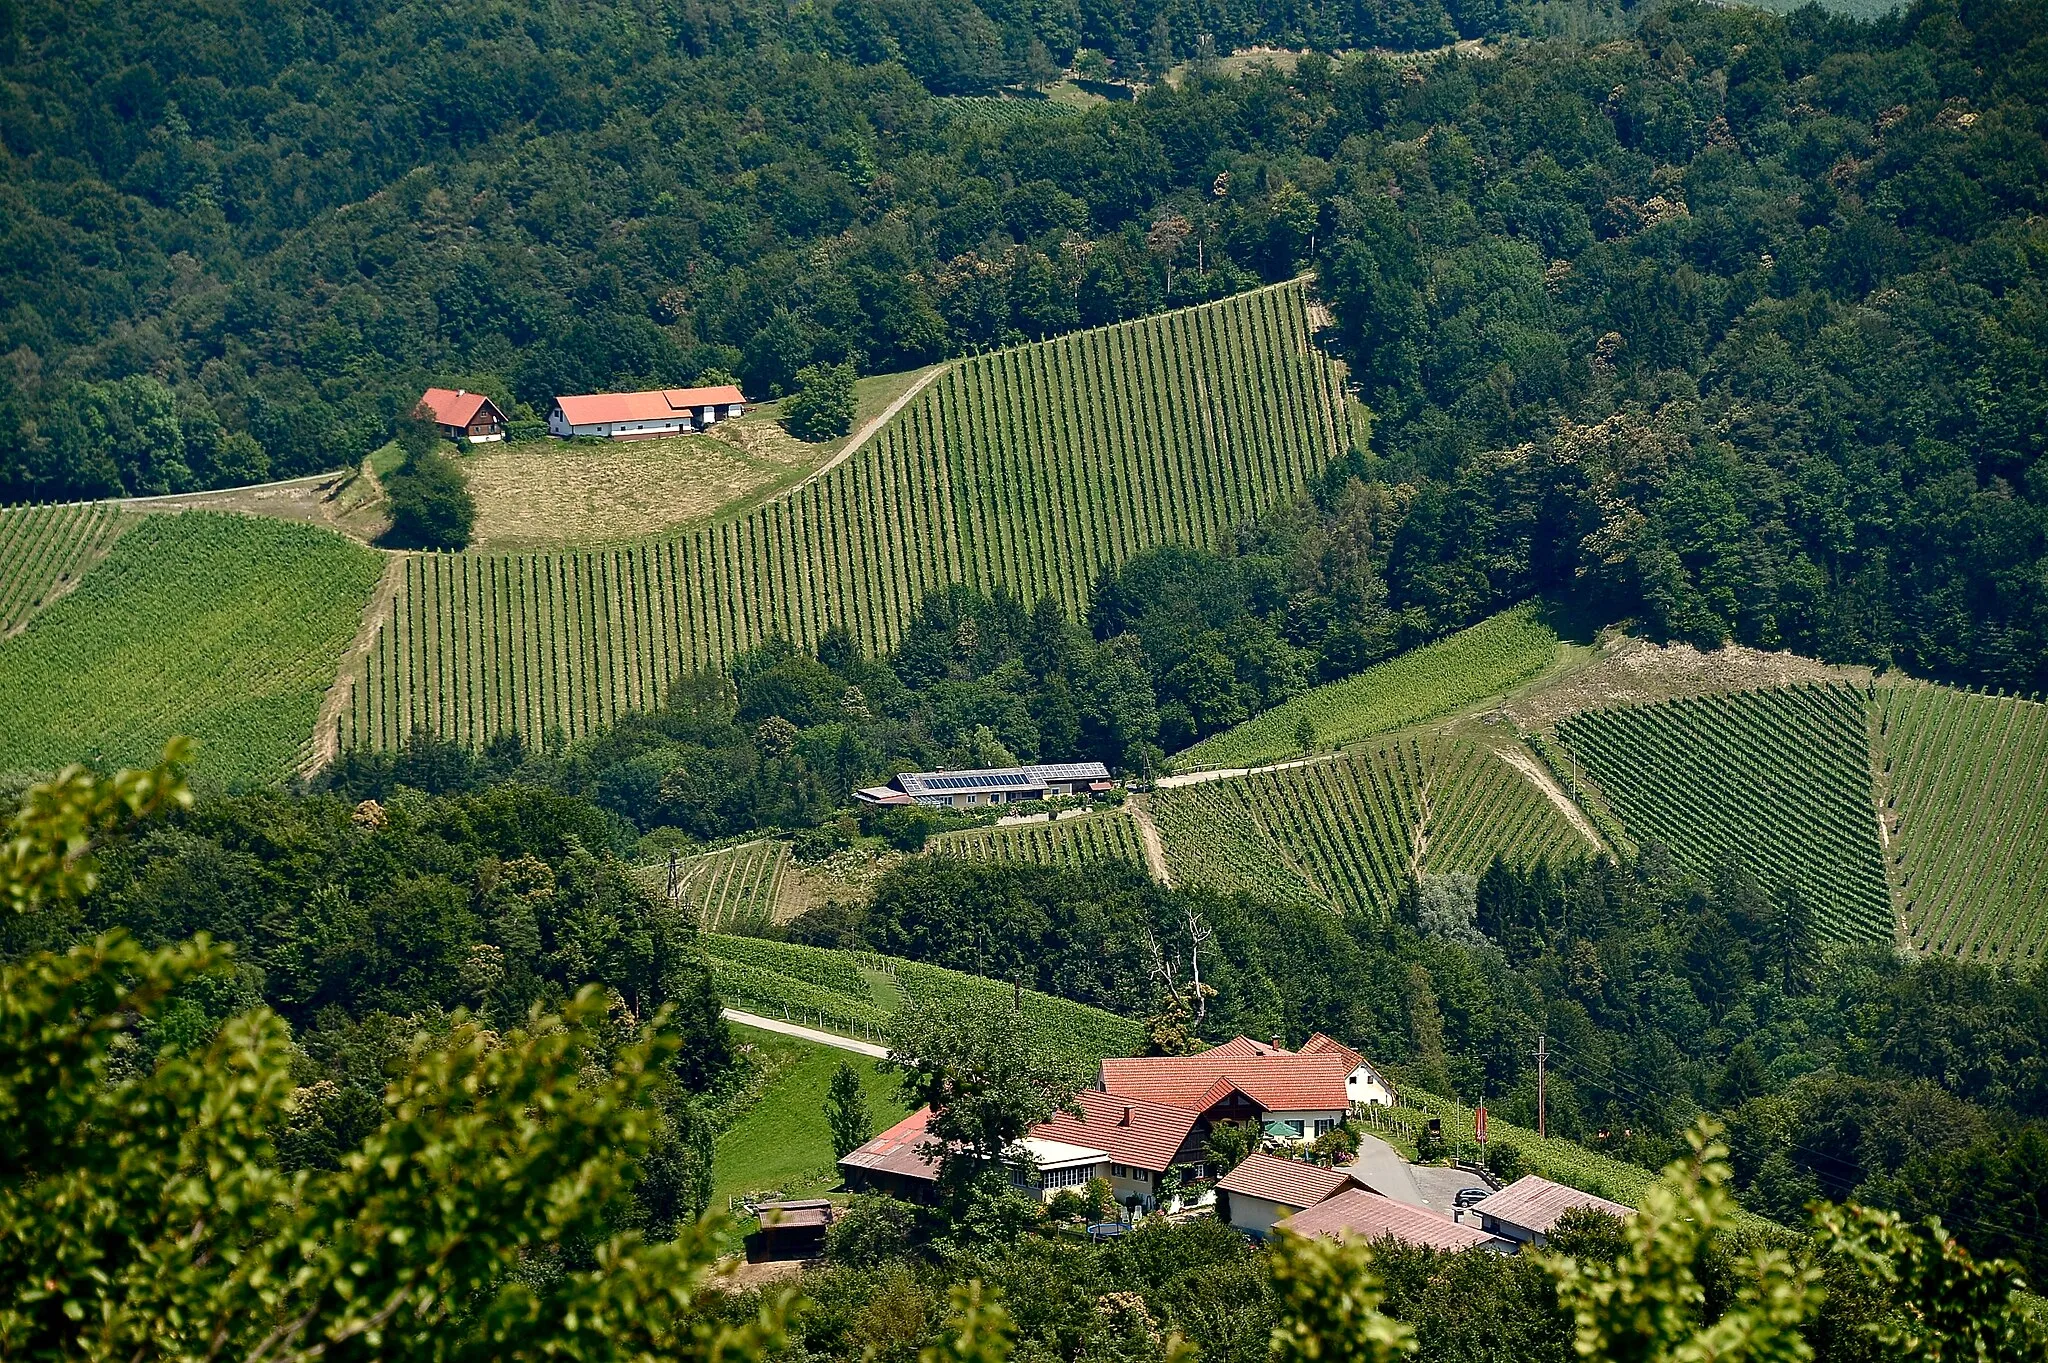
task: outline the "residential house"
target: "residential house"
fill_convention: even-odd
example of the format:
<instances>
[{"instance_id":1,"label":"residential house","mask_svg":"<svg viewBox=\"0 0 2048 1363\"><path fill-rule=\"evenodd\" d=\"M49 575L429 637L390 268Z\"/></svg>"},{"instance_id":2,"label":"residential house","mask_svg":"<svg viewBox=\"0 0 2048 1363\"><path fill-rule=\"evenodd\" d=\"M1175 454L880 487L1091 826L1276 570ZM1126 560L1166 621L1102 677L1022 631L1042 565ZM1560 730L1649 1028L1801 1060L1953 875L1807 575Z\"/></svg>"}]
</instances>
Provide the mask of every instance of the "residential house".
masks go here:
<instances>
[{"instance_id":1,"label":"residential house","mask_svg":"<svg viewBox=\"0 0 2048 1363\"><path fill-rule=\"evenodd\" d=\"M1105 1058L1099 1069L1097 1087L1107 1093L1189 1110L1201 1115L1191 1133L1182 1162L1200 1163L1210 1130L1220 1122L1255 1121L1277 1138L1299 1142L1311 1141L1341 1124L1349 1114L1344 1061L1338 1056L1246 1053L1259 1045L1243 1038L1192 1057Z\"/></svg>"},{"instance_id":2,"label":"residential house","mask_svg":"<svg viewBox=\"0 0 2048 1363\"><path fill-rule=\"evenodd\" d=\"M1541 1248L1558 1220L1568 1211L1590 1208L1622 1219L1633 1214L1633 1208L1533 1175L1528 1175L1463 1210L1463 1221L1491 1235Z\"/></svg>"},{"instance_id":3,"label":"residential house","mask_svg":"<svg viewBox=\"0 0 2048 1363\"><path fill-rule=\"evenodd\" d=\"M1370 1242L1391 1239L1401 1244L1455 1252L1477 1247L1505 1253L1514 1251L1512 1242L1428 1209L1401 1203L1363 1186L1340 1191L1277 1223L1277 1228L1301 1235Z\"/></svg>"},{"instance_id":4,"label":"residential house","mask_svg":"<svg viewBox=\"0 0 2048 1363\"><path fill-rule=\"evenodd\" d=\"M860 802L876 805L907 805L913 803L936 807L965 808L1039 800L1052 797L1100 793L1110 789L1108 768L1100 762L1080 762L988 769L899 774L884 786L856 790L855 795Z\"/></svg>"},{"instance_id":5,"label":"residential house","mask_svg":"<svg viewBox=\"0 0 2048 1363\"><path fill-rule=\"evenodd\" d=\"M507 420L491 399L480 393L431 387L424 391L414 413L432 420L448 440L473 444L503 441Z\"/></svg>"},{"instance_id":6,"label":"residential house","mask_svg":"<svg viewBox=\"0 0 2048 1363\"><path fill-rule=\"evenodd\" d=\"M1347 1172L1255 1151L1216 1184L1216 1213L1219 1218L1254 1238L1265 1239L1278 1224L1343 1192L1363 1187Z\"/></svg>"},{"instance_id":7,"label":"residential house","mask_svg":"<svg viewBox=\"0 0 2048 1363\"><path fill-rule=\"evenodd\" d=\"M1033 1128L1023 1144L1037 1167L1036 1189L1047 1201L1061 1189L1081 1187L1097 1176L1106 1179L1118 1203L1149 1210L1155 1205L1164 1175L1177 1161L1200 1115L1189 1110L1089 1089L1074 1094L1078 1113L1056 1113L1052 1119Z\"/></svg>"},{"instance_id":8,"label":"residential house","mask_svg":"<svg viewBox=\"0 0 2048 1363\"><path fill-rule=\"evenodd\" d=\"M1370 1105L1393 1106L1394 1087L1358 1052L1325 1034L1316 1032L1302 1047L1298 1054L1337 1056L1347 1064L1346 1089L1348 1099L1354 1107ZM1297 1054L1286 1049L1277 1035L1268 1043L1241 1036L1218 1046L1205 1054L1247 1056L1283 1056Z\"/></svg>"},{"instance_id":9,"label":"residential house","mask_svg":"<svg viewBox=\"0 0 2048 1363\"><path fill-rule=\"evenodd\" d=\"M731 384L710 387L650 390L641 392L557 396L548 419L548 432L558 437L591 437L615 439L646 439L706 429L718 421L736 418L744 414L744 399L739 389Z\"/></svg>"}]
</instances>

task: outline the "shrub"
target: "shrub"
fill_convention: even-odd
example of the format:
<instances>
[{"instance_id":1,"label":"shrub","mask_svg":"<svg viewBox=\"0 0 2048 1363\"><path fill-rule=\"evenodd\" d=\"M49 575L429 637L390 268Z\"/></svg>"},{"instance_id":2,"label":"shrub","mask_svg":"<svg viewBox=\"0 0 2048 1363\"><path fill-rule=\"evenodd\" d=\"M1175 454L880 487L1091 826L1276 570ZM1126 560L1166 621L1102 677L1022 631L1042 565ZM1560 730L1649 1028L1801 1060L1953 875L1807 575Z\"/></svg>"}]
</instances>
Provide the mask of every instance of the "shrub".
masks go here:
<instances>
[{"instance_id":1,"label":"shrub","mask_svg":"<svg viewBox=\"0 0 2048 1363\"><path fill-rule=\"evenodd\" d=\"M1502 1142L1494 1142L1487 1147L1484 1160L1486 1168L1505 1184L1513 1182L1529 1171L1521 1150L1515 1145Z\"/></svg>"},{"instance_id":2,"label":"shrub","mask_svg":"<svg viewBox=\"0 0 2048 1363\"><path fill-rule=\"evenodd\" d=\"M786 405L786 424L791 433L806 441L817 442L844 436L850 430L854 414L854 374L851 365L814 365L801 369L797 376L801 389Z\"/></svg>"},{"instance_id":3,"label":"shrub","mask_svg":"<svg viewBox=\"0 0 2048 1363\"><path fill-rule=\"evenodd\" d=\"M445 456L431 452L410 457L384 481L392 523L385 540L394 547L424 549L462 549L469 542L476 511L458 466Z\"/></svg>"}]
</instances>

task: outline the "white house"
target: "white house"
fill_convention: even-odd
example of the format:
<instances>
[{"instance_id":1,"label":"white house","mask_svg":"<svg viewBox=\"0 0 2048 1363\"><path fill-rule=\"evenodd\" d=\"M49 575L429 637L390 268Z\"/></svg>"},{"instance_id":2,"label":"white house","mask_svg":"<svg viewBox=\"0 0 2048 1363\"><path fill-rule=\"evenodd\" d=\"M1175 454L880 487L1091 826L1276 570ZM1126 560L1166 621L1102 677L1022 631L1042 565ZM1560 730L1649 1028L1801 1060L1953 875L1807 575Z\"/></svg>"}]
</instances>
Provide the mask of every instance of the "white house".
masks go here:
<instances>
[{"instance_id":1,"label":"white house","mask_svg":"<svg viewBox=\"0 0 2048 1363\"><path fill-rule=\"evenodd\" d=\"M1345 1091L1351 1107L1371 1105L1392 1106L1394 1102L1394 1087L1358 1052L1325 1034L1317 1032L1296 1052L1287 1050L1276 1035L1269 1044L1241 1036L1215 1047L1208 1054L1219 1056L1230 1055L1242 1057L1285 1056L1295 1055L1335 1057L1346 1066Z\"/></svg>"},{"instance_id":2,"label":"white house","mask_svg":"<svg viewBox=\"0 0 2048 1363\"><path fill-rule=\"evenodd\" d=\"M1343 1122L1350 1110L1344 1088L1345 1067L1340 1057L1276 1054L1245 1037L1196 1055L1177 1057L1104 1058L1099 1067L1096 1088L1122 1098L1139 1099L1202 1114L1196 1135L1204 1142L1209 1128L1220 1122L1254 1121L1276 1137L1295 1142L1310 1142Z\"/></svg>"},{"instance_id":3,"label":"white house","mask_svg":"<svg viewBox=\"0 0 2048 1363\"><path fill-rule=\"evenodd\" d=\"M548 430L556 437L591 437L615 439L644 439L705 429L718 421L740 417L744 412L744 399L739 389L729 384L710 387L650 390L643 392L557 396L548 419Z\"/></svg>"},{"instance_id":4,"label":"white house","mask_svg":"<svg viewBox=\"0 0 2048 1363\"><path fill-rule=\"evenodd\" d=\"M1100 762L1074 762L1002 768L899 774L884 786L855 790L854 795L863 803L879 805L919 804L938 807L972 807L1039 800L1059 796L1098 794L1110 788L1108 768Z\"/></svg>"}]
</instances>

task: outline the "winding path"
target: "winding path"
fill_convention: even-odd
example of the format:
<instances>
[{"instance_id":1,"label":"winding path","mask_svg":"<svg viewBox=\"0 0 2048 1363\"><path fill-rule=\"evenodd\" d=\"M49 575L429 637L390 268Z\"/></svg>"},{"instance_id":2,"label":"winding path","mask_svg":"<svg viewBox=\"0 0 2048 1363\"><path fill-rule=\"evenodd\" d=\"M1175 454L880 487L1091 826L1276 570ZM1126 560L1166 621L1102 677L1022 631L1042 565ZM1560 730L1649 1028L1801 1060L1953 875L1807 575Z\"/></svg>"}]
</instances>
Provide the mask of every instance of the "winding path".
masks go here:
<instances>
[{"instance_id":1,"label":"winding path","mask_svg":"<svg viewBox=\"0 0 2048 1363\"><path fill-rule=\"evenodd\" d=\"M722 1015L726 1020L746 1026L790 1036L875 1059L885 1059L889 1053L886 1047L779 1019L754 1014L731 1008L722 1008Z\"/></svg>"},{"instance_id":2,"label":"winding path","mask_svg":"<svg viewBox=\"0 0 2048 1363\"><path fill-rule=\"evenodd\" d=\"M799 489L821 478L845 461L856 452L927 386L950 368L950 363L942 362L935 365L859 429L840 451L797 483L776 494L776 499L786 498Z\"/></svg>"}]
</instances>

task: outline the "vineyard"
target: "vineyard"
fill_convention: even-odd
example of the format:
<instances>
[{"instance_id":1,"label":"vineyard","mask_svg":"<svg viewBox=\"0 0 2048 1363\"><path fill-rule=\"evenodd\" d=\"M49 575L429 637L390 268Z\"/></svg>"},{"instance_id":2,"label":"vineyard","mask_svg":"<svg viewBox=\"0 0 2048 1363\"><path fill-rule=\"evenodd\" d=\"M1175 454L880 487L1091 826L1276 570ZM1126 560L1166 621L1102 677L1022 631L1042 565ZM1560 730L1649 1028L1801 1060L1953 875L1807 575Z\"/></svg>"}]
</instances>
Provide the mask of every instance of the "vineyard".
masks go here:
<instances>
[{"instance_id":1,"label":"vineyard","mask_svg":"<svg viewBox=\"0 0 2048 1363\"><path fill-rule=\"evenodd\" d=\"M1195 744L1175 760L1181 768L1245 766L1284 759L1301 751L1297 734L1303 718L1309 721L1321 746L1341 745L1446 715L1502 693L1541 674L1558 659L1559 639L1531 604L1502 613L1440 641L1396 657L1349 678L1315 688L1240 725Z\"/></svg>"},{"instance_id":2,"label":"vineyard","mask_svg":"<svg viewBox=\"0 0 2048 1363\"><path fill-rule=\"evenodd\" d=\"M0 638L15 632L57 592L67 590L112 544L131 522L112 503L74 503L70 504L0 508Z\"/></svg>"},{"instance_id":3,"label":"vineyard","mask_svg":"<svg viewBox=\"0 0 2048 1363\"><path fill-rule=\"evenodd\" d=\"M679 868L681 899L704 932L727 932L759 927L771 923L781 880L789 860L788 843L762 838L707 853L684 861ZM665 893L667 868L655 868L648 880Z\"/></svg>"},{"instance_id":4,"label":"vineyard","mask_svg":"<svg viewBox=\"0 0 2048 1363\"><path fill-rule=\"evenodd\" d=\"M1029 99L1000 96L946 96L933 99L939 122L950 127L958 127L974 132L998 131L1041 119L1073 116L1077 111L1073 106L1046 99Z\"/></svg>"},{"instance_id":5,"label":"vineyard","mask_svg":"<svg viewBox=\"0 0 2048 1363\"><path fill-rule=\"evenodd\" d=\"M1883 761L1891 868L1902 897L1907 935L1913 948L1975 958L2038 957L2048 925L2048 704L1915 682L1896 682L1879 687L1879 743Z\"/></svg>"},{"instance_id":6,"label":"vineyard","mask_svg":"<svg viewBox=\"0 0 2048 1363\"><path fill-rule=\"evenodd\" d=\"M1517 863L1558 862L1597 849L1564 812L1495 747L1458 738L1399 738L1328 760L1160 791L1152 799L1175 882L1317 899L1351 912L1386 912L1410 875L1482 871L1497 854Z\"/></svg>"},{"instance_id":7,"label":"vineyard","mask_svg":"<svg viewBox=\"0 0 2048 1363\"><path fill-rule=\"evenodd\" d=\"M1285 285L1194 308L957 362L845 463L738 518L677 537L587 552L414 556L352 685L338 737L343 746L392 747L417 728L477 742L500 732L578 737L658 702L668 680L688 669L716 665L774 632L810 645L832 624L846 625L870 651L892 646L923 593L954 581L1009 588L1027 601L1049 594L1075 609L1103 568L1163 542L1212 543L1230 526L1292 495L1349 441L1344 404L1332 368L1311 350L1301 286Z\"/></svg>"},{"instance_id":8,"label":"vineyard","mask_svg":"<svg viewBox=\"0 0 2048 1363\"><path fill-rule=\"evenodd\" d=\"M931 854L982 862L1019 862L1044 866L1071 866L1108 861L1126 863L1143 871L1145 863L1137 829L1129 814L1115 810L1078 818L958 831L934 836L926 845Z\"/></svg>"},{"instance_id":9,"label":"vineyard","mask_svg":"<svg viewBox=\"0 0 2048 1363\"><path fill-rule=\"evenodd\" d=\"M1840 685L1803 685L1787 688L1705 696L1644 706L1589 710L1560 721L1556 731L1570 757L1584 769L1637 843L1661 842L1683 870L1708 876L1724 858L1737 857L1769 889L1796 877L1826 936L1837 940L1886 941L1893 933L1892 913L1875 817L1865 705L1859 693Z\"/></svg>"},{"instance_id":10,"label":"vineyard","mask_svg":"<svg viewBox=\"0 0 2048 1363\"><path fill-rule=\"evenodd\" d=\"M702 939L720 995L736 1009L805 1022L850 1035L884 1040L895 1005L907 998L941 1005L966 1001L1007 1011L1021 1006L1024 1027L1038 1048L1090 1077L1102 1057L1136 1053L1145 1040L1139 1024L1104 1011L985 978L915 962L772 941L706 933Z\"/></svg>"},{"instance_id":11,"label":"vineyard","mask_svg":"<svg viewBox=\"0 0 2048 1363\"><path fill-rule=\"evenodd\" d=\"M198 739L197 773L218 783L263 783L291 772L308 740L324 692L382 568L381 556L336 534L276 520L192 512L146 517L126 532L74 592L39 612L22 632L0 646L0 772L39 771L96 754L115 764L150 761L174 733Z\"/></svg>"}]
</instances>

